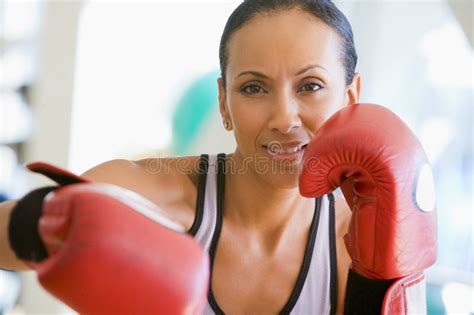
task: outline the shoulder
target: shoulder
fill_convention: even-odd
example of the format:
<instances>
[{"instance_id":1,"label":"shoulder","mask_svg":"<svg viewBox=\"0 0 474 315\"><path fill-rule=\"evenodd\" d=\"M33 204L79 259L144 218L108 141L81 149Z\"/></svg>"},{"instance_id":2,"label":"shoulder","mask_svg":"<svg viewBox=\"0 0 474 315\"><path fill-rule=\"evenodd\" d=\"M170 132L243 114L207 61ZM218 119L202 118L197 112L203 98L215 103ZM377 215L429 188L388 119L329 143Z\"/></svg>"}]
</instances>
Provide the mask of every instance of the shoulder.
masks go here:
<instances>
[{"instance_id":1,"label":"shoulder","mask_svg":"<svg viewBox=\"0 0 474 315\"><path fill-rule=\"evenodd\" d=\"M133 191L145 197L163 209L171 218L189 228L194 220L194 211L197 193L198 171L199 156L187 156L185 157L149 158L135 161L119 159L107 161L92 168L84 173L83 176L95 182L100 182L113 184Z\"/></svg>"}]
</instances>

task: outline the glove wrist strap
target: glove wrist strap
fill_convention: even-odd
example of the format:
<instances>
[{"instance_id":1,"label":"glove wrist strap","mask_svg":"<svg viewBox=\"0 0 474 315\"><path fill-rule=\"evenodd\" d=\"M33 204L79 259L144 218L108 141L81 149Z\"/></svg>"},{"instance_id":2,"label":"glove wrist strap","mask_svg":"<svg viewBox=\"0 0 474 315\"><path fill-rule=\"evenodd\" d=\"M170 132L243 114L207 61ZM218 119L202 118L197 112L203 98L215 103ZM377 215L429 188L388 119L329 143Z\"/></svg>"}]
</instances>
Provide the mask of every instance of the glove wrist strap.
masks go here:
<instances>
[{"instance_id":1,"label":"glove wrist strap","mask_svg":"<svg viewBox=\"0 0 474 315\"><path fill-rule=\"evenodd\" d=\"M57 186L48 186L32 191L19 200L12 210L10 216L8 228L8 237L11 247L19 259L34 262L38 262L46 258L48 255L38 231L38 223L42 213L43 200L48 193L59 187Z\"/></svg>"}]
</instances>

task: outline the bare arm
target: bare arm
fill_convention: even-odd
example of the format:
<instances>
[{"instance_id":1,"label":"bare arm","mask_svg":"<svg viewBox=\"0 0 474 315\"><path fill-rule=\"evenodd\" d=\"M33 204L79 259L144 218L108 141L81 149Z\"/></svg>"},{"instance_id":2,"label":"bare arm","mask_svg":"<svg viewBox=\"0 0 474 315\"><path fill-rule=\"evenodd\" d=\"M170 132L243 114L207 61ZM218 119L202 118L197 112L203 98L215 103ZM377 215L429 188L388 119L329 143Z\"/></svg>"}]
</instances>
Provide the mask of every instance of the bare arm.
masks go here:
<instances>
[{"instance_id":1,"label":"bare arm","mask_svg":"<svg viewBox=\"0 0 474 315\"><path fill-rule=\"evenodd\" d=\"M101 182L113 184L134 191L147 198L162 208L168 211L161 214L176 222L183 224L186 228L192 224L193 210L184 198L189 195L186 191L192 191L193 187L190 181L185 179L185 177L174 172L159 174L148 171L145 166L146 161L135 162L126 160L112 160L94 167L81 175L95 182ZM31 269L22 261L18 259L10 246L8 235L8 226L11 212L17 201L8 201L0 204L0 268L5 269L19 271Z\"/></svg>"},{"instance_id":2,"label":"bare arm","mask_svg":"<svg viewBox=\"0 0 474 315\"><path fill-rule=\"evenodd\" d=\"M336 244L337 252L338 274L338 306L335 314L342 314L343 307L347 282L347 276L351 261L349 254L346 249L343 238L347 231L352 213L346 202L343 198L337 196L335 197L336 215Z\"/></svg>"}]
</instances>

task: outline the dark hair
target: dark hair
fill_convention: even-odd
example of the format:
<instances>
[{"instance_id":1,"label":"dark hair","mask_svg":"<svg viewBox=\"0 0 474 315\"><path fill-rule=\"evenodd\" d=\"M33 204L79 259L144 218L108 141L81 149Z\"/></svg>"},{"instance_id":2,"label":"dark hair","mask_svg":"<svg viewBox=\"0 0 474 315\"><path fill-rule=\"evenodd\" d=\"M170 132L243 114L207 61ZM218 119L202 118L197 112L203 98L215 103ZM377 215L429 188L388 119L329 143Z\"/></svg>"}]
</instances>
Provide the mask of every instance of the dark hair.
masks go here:
<instances>
[{"instance_id":1,"label":"dark hair","mask_svg":"<svg viewBox=\"0 0 474 315\"><path fill-rule=\"evenodd\" d=\"M226 86L226 81L225 77L229 54L228 49L228 45L231 35L256 16L265 13L286 9L299 8L311 14L332 28L341 37L341 46L343 66L345 67L345 80L347 85L351 83L353 78L357 61L357 55L354 44L352 28L349 22L342 12L329 0L244 0L234 11L229 18L224 29L220 42L219 53L221 75L224 87Z\"/></svg>"}]
</instances>

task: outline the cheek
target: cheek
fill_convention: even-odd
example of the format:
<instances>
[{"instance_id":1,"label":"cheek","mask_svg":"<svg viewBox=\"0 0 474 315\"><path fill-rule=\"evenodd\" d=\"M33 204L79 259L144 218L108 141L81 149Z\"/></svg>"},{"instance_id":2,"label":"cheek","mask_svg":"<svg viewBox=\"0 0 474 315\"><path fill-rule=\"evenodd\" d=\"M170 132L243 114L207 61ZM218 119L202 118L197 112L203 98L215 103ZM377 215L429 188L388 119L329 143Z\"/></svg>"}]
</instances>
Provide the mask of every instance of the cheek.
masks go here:
<instances>
[{"instance_id":1,"label":"cheek","mask_svg":"<svg viewBox=\"0 0 474 315\"><path fill-rule=\"evenodd\" d=\"M261 132L265 125L266 116L269 110L265 110L265 106L255 106L250 102L240 101L237 99L230 100L229 105L230 114L232 121L236 140L239 146L242 147L249 145L248 143L254 143Z\"/></svg>"},{"instance_id":2,"label":"cheek","mask_svg":"<svg viewBox=\"0 0 474 315\"><path fill-rule=\"evenodd\" d=\"M311 135L317 132L317 131L324 122L327 119L324 111L318 110L315 110L311 111L307 111L303 114L301 115L303 124L308 131L309 131Z\"/></svg>"},{"instance_id":3,"label":"cheek","mask_svg":"<svg viewBox=\"0 0 474 315\"><path fill-rule=\"evenodd\" d=\"M326 93L322 94L317 97L305 101L304 109L302 112L302 118L304 123L311 132L316 132L324 122L330 118L334 114L341 109L346 106L345 101L345 97L343 89L339 89L336 91L326 91Z\"/></svg>"}]
</instances>

